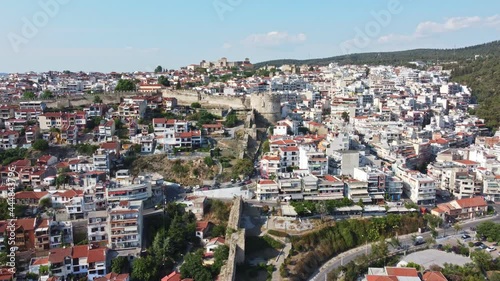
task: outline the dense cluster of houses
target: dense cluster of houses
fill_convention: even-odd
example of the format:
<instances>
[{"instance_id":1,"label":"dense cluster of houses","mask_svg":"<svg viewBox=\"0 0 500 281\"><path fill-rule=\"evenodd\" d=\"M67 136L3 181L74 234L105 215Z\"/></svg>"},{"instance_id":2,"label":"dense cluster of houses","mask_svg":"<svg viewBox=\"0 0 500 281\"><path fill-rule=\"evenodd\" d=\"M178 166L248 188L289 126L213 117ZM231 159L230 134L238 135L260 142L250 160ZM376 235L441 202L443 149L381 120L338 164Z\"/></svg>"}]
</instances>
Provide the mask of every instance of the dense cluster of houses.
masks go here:
<instances>
[{"instance_id":1,"label":"dense cluster of houses","mask_svg":"<svg viewBox=\"0 0 500 281\"><path fill-rule=\"evenodd\" d=\"M276 75L267 81L268 89L281 96L282 119L273 126L272 134L269 138L269 149L259 160L258 166L261 177L256 190L257 200L340 200L346 197L356 202L360 201L364 204L382 204L407 198L416 204L432 208L436 205L436 198L445 200L481 197L478 208L487 200L496 202L500 199L499 149L500 135L490 136L483 120L469 114L468 110L477 106L471 103L471 93L466 86L449 82L449 72L437 67L425 71L402 67L380 66L376 67L342 66L332 64L326 67L319 67L300 76L310 85L301 90L283 90L275 85L294 75Z\"/></svg>"}]
</instances>

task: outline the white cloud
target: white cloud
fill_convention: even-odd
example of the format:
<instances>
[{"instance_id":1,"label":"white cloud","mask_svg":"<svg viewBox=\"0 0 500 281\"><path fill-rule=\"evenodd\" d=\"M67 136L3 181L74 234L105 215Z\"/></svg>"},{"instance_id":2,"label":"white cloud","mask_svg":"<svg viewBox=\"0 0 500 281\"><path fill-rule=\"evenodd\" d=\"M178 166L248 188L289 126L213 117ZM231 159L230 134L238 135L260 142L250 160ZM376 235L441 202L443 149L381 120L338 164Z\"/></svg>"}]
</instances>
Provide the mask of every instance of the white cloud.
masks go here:
<instances>
[{"instance_id":1,"label":"white cloud","mask_svg":"<svg viewBox=\"0 0 500 281\"><path fill-rule=\"evenodd\" d=\"M252 34L245 38L242 42L243 44L253 46L265 46L263 47L272 46L277 46L285 44L298 44L306 41L307 37L304 33L293 34L289 34L286 32L272 31L265 34Z\"/></svg>"},{"instance_id":2,"label":"white cloud","mask_svg":"<svg viewBox=\"0 0 500 281\"><path fill-rule=\"evenodd\" d=\"M478 16L464 17L454 17L446 19L444 22L438 22L428 21L419 23L416 27L415 31L411 35L391 34L382 36L377 39L378 43L391 43L405 41L412 41L420 38L427 37L437 34L461 30L469 28L493 28L500 29L500 16L498 15L482 18Z\"/></svg>"},{"instance_id":3,"label":"white cloud","mask_svg":"<svg viewBox=\"0 0 500 281\"><path fill-rule=\"evenodd\" d=\"M232 45L229 43L224 43L222 47L224 49L228 49L232 48Z\"/></svg>"}]
</instances>

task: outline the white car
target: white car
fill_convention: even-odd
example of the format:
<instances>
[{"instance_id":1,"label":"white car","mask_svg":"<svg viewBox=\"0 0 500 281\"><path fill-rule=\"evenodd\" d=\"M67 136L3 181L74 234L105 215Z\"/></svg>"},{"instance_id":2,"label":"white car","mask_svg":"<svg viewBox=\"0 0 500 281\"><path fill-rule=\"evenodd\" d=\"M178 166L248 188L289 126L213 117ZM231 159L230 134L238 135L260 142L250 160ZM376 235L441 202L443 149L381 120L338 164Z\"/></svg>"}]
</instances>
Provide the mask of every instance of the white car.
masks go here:
<instances>
[{"instance_id":1,"label":"white car","mask_svg":"<svg viewBox=\"0 0 500 281\"><path fill-rule=\"evenodd\" d=\"M492 252L496 250L496 248L494 247L490 247L492 246L488 247L485 249L489 252Z\"/></svg>"}]
</instances>

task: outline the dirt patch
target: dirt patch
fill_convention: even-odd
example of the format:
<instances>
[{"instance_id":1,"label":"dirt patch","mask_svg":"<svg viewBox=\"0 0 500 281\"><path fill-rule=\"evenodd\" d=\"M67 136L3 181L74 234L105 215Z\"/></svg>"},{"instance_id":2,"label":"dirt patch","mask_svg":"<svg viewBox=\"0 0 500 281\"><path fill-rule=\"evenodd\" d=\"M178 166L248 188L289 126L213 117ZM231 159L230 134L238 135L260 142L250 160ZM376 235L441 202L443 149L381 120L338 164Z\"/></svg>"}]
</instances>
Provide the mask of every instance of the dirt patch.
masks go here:
<instances>
[{"instance_id":1,"label":"dirt patch","mask_svg":"<svg viewBox=\"0 0 500 281\"><path fill-rule=\"evenodd\" d=\"M194 185L201 185L204 180L211 180L218 173L218 168L216 165L209 167L205 164L202 158L194 160L182 160L178 159L174 160L170 160L166 155L150 155L146 156L141 156L133 162L131 170L132 174L136 175L142 172L156 172L162 175L166 180L175 182L185 186Z\"/></svg>"}]
</instances>

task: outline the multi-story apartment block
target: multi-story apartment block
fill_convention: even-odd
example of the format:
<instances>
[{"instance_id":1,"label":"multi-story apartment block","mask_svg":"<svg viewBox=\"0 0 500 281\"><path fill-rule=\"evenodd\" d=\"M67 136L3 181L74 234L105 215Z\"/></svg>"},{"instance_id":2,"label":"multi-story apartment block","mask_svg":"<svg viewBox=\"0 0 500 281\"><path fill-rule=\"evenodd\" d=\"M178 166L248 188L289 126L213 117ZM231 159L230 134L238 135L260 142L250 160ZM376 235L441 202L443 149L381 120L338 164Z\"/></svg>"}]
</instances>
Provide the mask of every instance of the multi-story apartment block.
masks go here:
<instances>
[{"instance_id":1,"label":"multi-story apartment block","mask_svg":"<svg viewBox=\"0 0 500 281\"><path fill-rule=\"evenodd\" d=\"M103 121L97 128L98 134L97 132L97 137L98 141L111 141L113 136L115 135L116 128L115 126L115 122L114 120L111 120L107 121Z\"/></svg>"},{"instance_id":2,"label":"multi-story apartment block","mask_svg":"<svg viewBox=\"0 0 500 281\"><path fill-rule=\"evenodd\" d=\"M354 168L353 178L360 181L367 182L368 184L368 190L369 194L373 201L373 202L382 203L384 202L386 189L386 177L385 173L377 169L372 168L367 166L368 167L362 167Z\"/></svg>"},{"instance_id":3,"label":"multi-story apartment block","mask_svg":"<svg viewBox=\"0 0 500 281\"><path fill-rule=\"evenodd\" d=\"M4 105L0 105L0 119L2 119L5 123L5 121L10 119L14 117L15 115L14 113L16 109L16 107L11 105L7 105L3 104Z\"/></svg>"},{"instance_id":4,"label":"multi-story apartment block","mask_svg":"<svg viewBox=\"0 0 500 281\"><path fill-rule=\"evenodd\" d=\"M70 245L73 245L73 226L71 221L50 221L49 227L50 235L50 247L51 249L55 248L59 248Z\"/></svg>"},{"instance_id":5,"label":"multi-story apartment block","mask_svg":"<svg viewBox=\"0 0 500 281\"><path fill-rule=\"evenodd\" d=\"M395 174L403 180L403 192L415 203L419 205L435 205L435 200L436 194L435 181L434 179L417 171L404 169L398 166L395 169Z\"/></svg>"},{"instance_id":6,"label":"multi-story apartment block","mask_svg":"<svg viewBox=\"0 0 500 281\"><path fill-rule=\"evenodd\" d=\"M390 176L386 177L386 187L385 192L386 190L386 196L389 201L399 201L401 200L401 196L403 192L403 183L401 179L395 176Z\"/></svg>"},{"instance_id":7,"label":"multi-story apartment block","mask_svg":"<svg viewBox=\"0 0 500 281\"><path fill-rule=\"evenodd\" d=\"M343 181L336 177L331 175L326 175L321 179L319 180L318 185L318 190L317 199L324 200L340 200L344 198L344 185Z\"/></svg>"},{"instance_id":8,"label":"multi-story apartment block","mask_svg":"<svg viewBox=\"0 0 500 281\"><path fill-rule=\"evenodd\" d=\"M79 245L71 247L51 249L48 257L50 272L53 276L66 279L70 275L78 277L87 277L89 281L97 277L106 275L108 248L95 248L91 245Z\"/></svg>"},{"instance_id":9,"label":"multi-story apartment block","mask_svg":"<svg viewBox=\"0 0 500 281\"><path fill-rule=\"evenodd\" d=\"M122 201L115 206L110 208L108 212L108 223L109 227L108 238L108 244L111 249L120 250L134 248L142 248L142 225L143 227L142 218L142 201Z\"/></svg>"},{"instance_id":10,"label":"multi-story apartment block","mask_svg":"<svg viewBox=\"0 0 500 281\"><path fill-rule=\"evenodd\" d=\"M279 196L281 200L299 199L303 199L302 190L302 181L300 177L292 173L282 173L279 177L278 183L280 192Z\"/></svg>"},{"instance_id":11,"label":"multi-story apartment block","mask_svg":"<svg viewBox=\"0 0 500 281\"><path fill-rule=\"evenodd\" d=\"M279 191L278 184L277 182L273 180L261 179L257 184L256 196L258 200L277 200L279 197Z\"/></svg>"},{"instance_id":12,"label":"multi-story apartment block","mask_svg":"<svg viewBox=\"0 0 500 281\"><path fill-rule=\"evenodd\" d=\"M37 111L41 111L41 112L45 111L46 107L46 106L45 102L41 101L23 101L19 103L19 109L22 110L29 109L33 109Z\"/></svg>"},{"instance_id":13,"label":"multi-story apartment block","mask_svg":"<svg viewBox=\"0 0 500 281\"><path fill-rule=\"evenodd\" d=\"M98 211L93 211L88 213L88 220L87 229L88 241L92 244L97 243L105 246L108 242L108 238L109 229L108 231L109 224L108 220L108 215L106 210L102 210Z\"/></svg>"},{"instance_id":14,"label":"multi-story apartment block","mask_svg":"<svg viewBox=\"0 0 500 281\"><path fill-rule=\"evenodd\" d=\"M280 164L281 160L279 155L267 154L262 157L262 158L260 162L260 168L261 176L264 178L268 178L273 175L277 176L280 171L281 171Z\"/></svg>"},{"instance_id":15,"label":"multi-story apartment block","mask_svg":"<svg viewBox=\"0 0 500 281\"><path fill-rule=\"evenodd\" d=\"M111 166L110 156L108 152L107 153L105 149L100 148L96 150L96 151L93 155L93 162L94 168L93 170L97 171L101 171L109 173Z\"/></svg>"},{"instance_id":16,"label":"multi-story apartment block","mask_svg":"<svg viewBox=\"0 0 500 281\"><path fill-rule=\"evenodd\" d=\"M84 111L80 112L71 113L59 112L49 112L38 115L38 123L42 131L47 131L53 128L61 129L67 126L72 126L72 125L83 128L86 124L86 115Z\"/></svg>"},{"instance_id":17,"label":"multi-story apartment block","mask_svg":"<svg viewBox=\"0 0 500 281\"><path fill-rule=\"evenodd\" d=\"M19 142L19 132L10 130L4 130L0 131L0 149L7 149L16 148Z\"/></svg>"},{"instance_id":18,"label":"multi-story apartment block","mask_svg":"<svg viewBox=\"0 0 500 281\"><path fill-rule=\"evenodd\" d=\"M134 178L129 174L127 170L118 170L116 181L112 181L107 185L106 190L106 197L109 202L113 202L135 200L146 200L152 196L152 185L150 181L140 177Z\"/></svg>"},{"instance_id":19,"label":"multi-story apartment block","mask_svg":"<svg viewBox=\"0 0 500 281\"><path fill-rule=\"evenodd\" d=\"M364 204L368 204L372 203L372 199L370 196L368 189L368 182L364 181L360 181L353 179L349 179L345 181L344 180L345 185L345 189L346 197L347 197L354 202L358 203L360 201L364 203Z\"/></svg>"},{"instance_id":20,"label":"multi-story apartment block","mask_svg":"<svg viewBox=\"0 0 500 281\"><path fill-rule=\"evenodd\" d=\"M39 127L35 125L36 126L26 126L25 129L25 139L27 144L31 144L37 139L40 132L40 131Z\"/></svg>"},{"instance_id":21,"label":"multi-story apartment block","mask_svg":"<svg viewBox=\"0 0 500 281\"><path fill-rule=\"evenodd\" d=\"M281 170L280 172L291 172L291 170L290 169L294 167L297 168L299 167L299 148L295 146L286 146L284 147L279 147L278 151L280 156L280 166ZM288 171L287 170L288 167Z\"/></svg>"},{"instance_id":22,"label":"multi-story apartment block","mask_svg":"<svg viewBox=\"0 0 500 281\"><path fill-rule=\"evenodd\" d=\"M35 249L38 251L50 250L50 233L50 223L48 219L42 219L38 224L36 219L35 222Z\"/></svg>"},{"instance_id":23,"label":"multi-story apartment block","mask_svg":"<svg viewBox=\"0 0 500 281\"><path fill-rule=\"evenodd\" d=\"M311 174L319 176L328 175L328 157L322 152L318 151L314 148L310 146L299 146L299 168L303 170L308 170Z\"/></svg>"},{"instance_id":24,"label":"multi-story apartment block","mask_svg":"<svg viewBox=\"0 0 500 281\"><path fill-rule=\"evenodd\" d=\"M138 101L126 100L120 104L118 108L117 115L118 116L123 119L131 118L136 119L140 119L144 118L144 116L147 106L147 102L143 99L142 101Z\"/></svg>"},{"instance_id":25,"label":"multi-story apartment block","mask_svg":"<svg viewBox=\"0 0 500 281\"><path fill-rule=\"evenodd\" d=\"M107 109L107 105L105 104L92 104L89 106L84 108L83 110L86 114L88 118L105 116L104 115Z\"/></svg>"}]
</instances>

